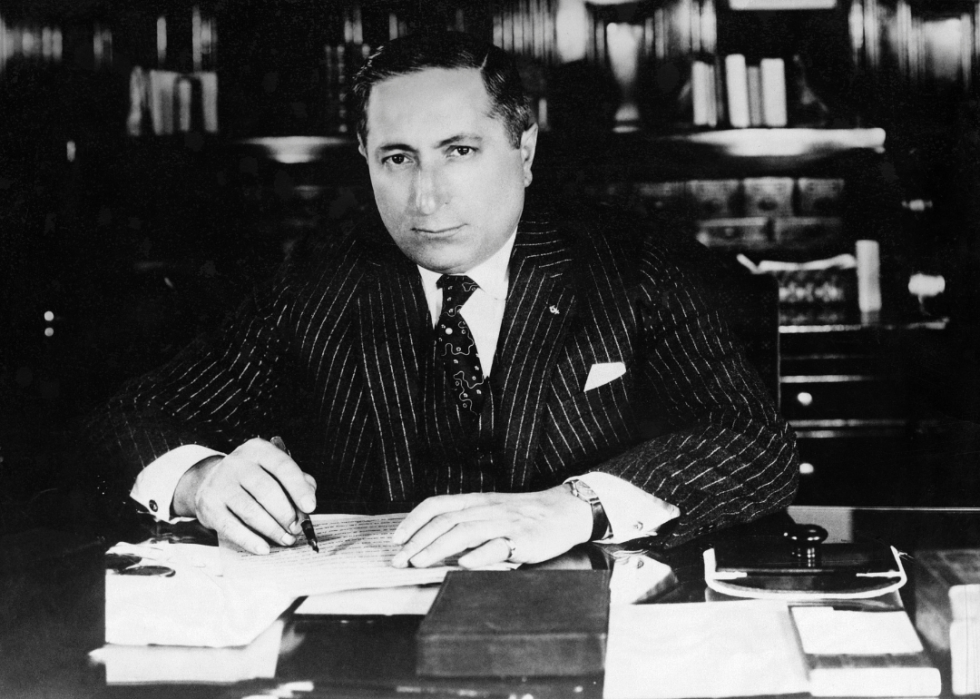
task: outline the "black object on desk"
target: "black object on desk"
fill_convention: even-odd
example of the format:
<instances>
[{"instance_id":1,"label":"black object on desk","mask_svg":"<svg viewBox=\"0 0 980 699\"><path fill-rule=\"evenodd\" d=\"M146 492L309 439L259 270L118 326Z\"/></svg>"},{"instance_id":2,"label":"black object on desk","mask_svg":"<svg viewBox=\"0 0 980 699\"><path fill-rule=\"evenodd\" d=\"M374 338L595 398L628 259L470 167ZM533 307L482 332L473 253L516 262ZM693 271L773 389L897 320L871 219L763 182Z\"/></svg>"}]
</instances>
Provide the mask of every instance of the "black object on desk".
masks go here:
<instances>
[{"instance_id":1,"label":"black object on desk","mask_svg":"<svg viewBox=\"0 0 980 699\"><path fill-rule=\"evenodd\" d=\"M599 673L603 671L609 612L609 571L573 570L532 570L528 571L452 571L448 574L432 607L419 628L417 636L418 672L424 676L449 677L563 676Z\"/></svg>"},{"instance_id":2,"label":"black object on desk","mask_svg":"<svg viewBox=\"0 0 980 699\"><path fill-rule=\"evenodd\" d=\"M104 544L101 540L49 530L37 529L0 538L0 696L15 696L27 688L36 696L58 693L50 684L70 687L75 695L85 695L79 686L92 679L86 661L86 653L105 644L105 583Z\"/></svg>"},{"instance_id":3,"label":"black object on desk","mask_svg":"<svg viewBox=\"0 0 980 699\"><path fill-rule=\"evenodd\" d=\"M836 594L866 592L887 588L902 579L901 567L892 548L876 541L823 544L828 534L823 528L813 525L794 525L786 530L783 536L749 536L719 543L715 548L715 570L721 574L744 574L741 578L725 580L725 584L745 591L762 590L788 592Z\"/></svg>"}]
</instances>

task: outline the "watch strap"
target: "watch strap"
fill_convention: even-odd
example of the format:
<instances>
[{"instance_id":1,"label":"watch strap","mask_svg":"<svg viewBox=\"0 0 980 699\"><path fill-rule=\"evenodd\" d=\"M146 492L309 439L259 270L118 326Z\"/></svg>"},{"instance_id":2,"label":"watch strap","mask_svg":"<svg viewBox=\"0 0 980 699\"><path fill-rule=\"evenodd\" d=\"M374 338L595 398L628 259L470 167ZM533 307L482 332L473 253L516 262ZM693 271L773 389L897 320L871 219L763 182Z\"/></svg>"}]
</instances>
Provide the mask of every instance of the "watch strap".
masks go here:
<instances>
[{"instance_id":1,"label":"watch strap","mask_svg":"<svg viewBox=\"0 0 980 699\"><path fill-rule=\"evenodd\" d=\"M610 528L609 521L599 497L591 487L583 481L578 479L574 479L567 482L569 486L571 494L589 504L592 510L593 527L590 536L590 541L598 541L607 537Z\"/></svg>"}]
</instances>

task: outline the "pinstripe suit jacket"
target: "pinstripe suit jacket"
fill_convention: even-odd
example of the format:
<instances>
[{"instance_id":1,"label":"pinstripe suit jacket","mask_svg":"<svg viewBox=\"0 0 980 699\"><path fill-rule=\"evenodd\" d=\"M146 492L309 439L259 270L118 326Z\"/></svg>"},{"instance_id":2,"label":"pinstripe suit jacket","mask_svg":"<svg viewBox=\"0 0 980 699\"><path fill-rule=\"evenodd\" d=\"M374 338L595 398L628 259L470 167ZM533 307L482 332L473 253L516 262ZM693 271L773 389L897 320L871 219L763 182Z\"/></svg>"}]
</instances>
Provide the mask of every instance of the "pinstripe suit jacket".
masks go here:
<instances>
[{"instance_id":1,"label":"pinstripe suit jacket","mask_svg":"<svg viewBox=\"0 0 980 699\"><path fill-rule=\"evenodd\" d=\"M793 438L716 311L709 308L699 287L654 237L618 224L553 225L548 217L524 212L510 263L510 289L491 380L490 398L479 420L470 423L453 407L442 372L431 371L431 325L417 269L396 247L376 217L296 251L274 280L254 293L212 340L200 339L165 367L129 384L95 420L102 443L123 465L100 473L103 491L121 503L140 468L179 444L198 443L225 450L255 435L283 434L300 466L317 477L319 499L411 504L433 494L479 490L520 491L543 489L589 469L613 473L679 507L682 513L664 543L671 545L716 527L748 520L789 504L796 489L796 452ZM626 375L589 392L582 390L592 364L623 361Z\"/></svg>"}]
</instances>

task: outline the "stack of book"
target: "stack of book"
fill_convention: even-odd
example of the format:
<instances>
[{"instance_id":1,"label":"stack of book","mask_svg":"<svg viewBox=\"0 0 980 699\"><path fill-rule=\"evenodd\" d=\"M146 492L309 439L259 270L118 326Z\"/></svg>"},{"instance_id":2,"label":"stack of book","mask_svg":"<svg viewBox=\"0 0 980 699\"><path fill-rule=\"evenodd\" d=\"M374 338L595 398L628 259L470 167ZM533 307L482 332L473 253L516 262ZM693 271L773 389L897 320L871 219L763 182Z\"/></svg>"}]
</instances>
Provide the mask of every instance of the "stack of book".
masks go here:
<instances>
[{"instance_id":1,"label":"stack of book","mask_svg":"<svg viewBox=\"0 0 980 699\"><path fill-rule=\"evenodd\" d=\"M704 60L695 60L692 65L691 82L695 126L713 127L725 122L734 128L763 127L787 127L787 108L785 66L782 58L763 58L758 65L747 65L745 56L740 54L730 54L721 62L712 63Z\"/></svg>"}]
</instances>

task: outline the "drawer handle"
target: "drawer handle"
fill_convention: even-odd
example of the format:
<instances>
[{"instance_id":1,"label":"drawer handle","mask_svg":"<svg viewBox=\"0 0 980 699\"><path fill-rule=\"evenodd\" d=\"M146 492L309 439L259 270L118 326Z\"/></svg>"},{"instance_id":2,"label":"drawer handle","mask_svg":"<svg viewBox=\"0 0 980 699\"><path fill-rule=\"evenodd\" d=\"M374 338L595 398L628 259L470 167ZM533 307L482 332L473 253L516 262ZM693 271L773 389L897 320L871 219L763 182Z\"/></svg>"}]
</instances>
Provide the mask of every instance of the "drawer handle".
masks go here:
<instances>
[{"instance_id":1,"label":"drawer handle","mask_svg":"<svg viewBox=\"0 0 980 699\"><path fill-rule=\"evenodd\" d=\"M799 465L799 471L802 476L809 476L815 474L815 468L813 464L808 462L801 462Z\"/></svg>"},{"instance_id":2,"label":"drawer handle","mask_svg":"<svg viewBox=\"0 0 980 699\"><path fill-rule=\"evenodd\" d=\"M804 392L800 392L796 395L796 399L799 404L804 407L809 407L813 402L813 397L811 393L803 391Z\"/></svg>"}]
</instances>

